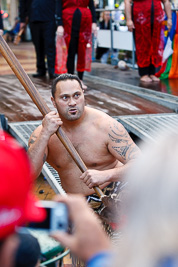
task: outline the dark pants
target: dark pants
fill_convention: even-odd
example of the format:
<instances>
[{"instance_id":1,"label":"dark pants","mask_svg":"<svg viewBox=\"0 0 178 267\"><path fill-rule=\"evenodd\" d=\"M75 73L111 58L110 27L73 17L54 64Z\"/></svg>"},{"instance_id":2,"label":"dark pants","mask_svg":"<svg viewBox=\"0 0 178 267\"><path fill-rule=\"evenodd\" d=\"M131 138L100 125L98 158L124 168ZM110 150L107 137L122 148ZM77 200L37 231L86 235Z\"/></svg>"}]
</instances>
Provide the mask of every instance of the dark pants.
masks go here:
<instances>
[{"instance_id":1,"label":"dark pants","mask_svg":"<svg viewBox=\"0 0 178 267\"><path fill-rule=\"evenodd\" d=\"M81 13L79 9L76 9L76 10L73 17L72 25L71 38L68 51L67 66L68 73L73 74L74 74L75 64L75 56L78 52L78 45L79 35L81 19ZM78 72L79 79L82 80L83 78L83 72Z\"/></svg>"},{"instance_id":2,"label":"dark pants","mask_svg":"<svg viewBox=\"0 0 178 267\"><path fill-rule=\"evenodd\" d=\"M48 21L46 22L31 22L30 24L30 28L33 42L35 47L37 62L37 72L43 73L44 74L46 73L45 56L47 56L47 60L48 72L50 74L54 74L55 60L56 48L55 43L55 39L56 25L54 21Z\"/></svg>"},{"instance_id":3,"label":"dark pants","mask_svg":"<svg viewBox=\"0 0 178 267\"><path fill-rule=\"evenodd\" d=\"M141 67L138 68L139 72L139 74L141 77L145 75L155 75L155 66L152 64L149 65L151 66L141 68Z\"/></svg>"}]
</instances>

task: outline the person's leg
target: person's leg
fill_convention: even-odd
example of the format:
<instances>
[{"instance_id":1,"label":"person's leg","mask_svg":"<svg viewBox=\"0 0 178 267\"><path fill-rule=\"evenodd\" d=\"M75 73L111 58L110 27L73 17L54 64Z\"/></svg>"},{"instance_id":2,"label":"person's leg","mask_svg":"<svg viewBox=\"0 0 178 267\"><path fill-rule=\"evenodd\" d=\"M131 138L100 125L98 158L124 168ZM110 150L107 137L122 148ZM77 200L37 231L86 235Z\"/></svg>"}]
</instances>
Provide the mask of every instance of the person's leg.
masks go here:
<instances>
[{"instance_id":1,"label":"person's leg","mask_svg":"<svg viewBox=\"0 0 178 267\"><path fill-rule=\"evenodd\" d=\"M155 38L154 33L153 35L155 25L153 24L155 23L154 16L154 6L152 1L151 12L151 32L152 40L156 39ZM155 72L155 66L152 64L150 64L149 69L149 77L150 77L152 81L157 82L159 82L159 77L158 79L155 75L156 70ZM156 42L156 43L155 45L154 41L152 41L152 45L153 47L157 45L157 43L161 43L160 42Z\"/></svg>"},{"instance_id":2,"label":"person's leg","mask_svg":"<svg viewBox=\"0 0 178 267\"><path fill-rule=\"evenodd\" d=\"M78 76L80 80L83 80L83 76L84 72L78 72Z\"/></svg>"},{"instance_id":3,"label":"person's leg","mask_svg":"<svg viewBox=\"0 0 178 267\"><path fill-rule=\"evenodd\" d=\"M45 76L46 72L45 59L45 52L44 41L42 31L42 24L41 22L33 23L35 22L31 23L30 22L30 27L32 38L33 43L35 47L36 54L36 58L37 62L36 61L37 71L37 75L34 75L34 77L36 77Z\"/></svg>"},{"instance_id":4,"label":"person's leg","mask_svg":"<svg viewBox=\"0 0 178 267\"><path fill-rule=\"evenodd\" d=\"M71 33L71 38L68 51L67 66L68 73L73 74L74 74L75 64L75 56L77 52L78 44L78 38L74 36L76 35L72 34Z\"/></svg>"},{"instance_id":5,"label":"person's leg","mask_svg":"<svg viewBox=\"0 0 178 267\"><path fill-rule=\"evenodd\" d=\"M149 67L149 75L152 80L152 81L157 82L159 82L160 81L158 77L155 76L155 71L156 73L155 68L155 67L152 63Z\"/></svg>"},{"instance_id":6,"label":"person's leg","mask_svg":"<svg viewBox=\"0 0 178 267\"><path fill-rule=\"evenodd\" d=\"M55 66L55 58L56 52L55 37L56 27L55 22L51 21L48 21L43 23L43 30L45 46L45 53L47 57L47 61L49 77L52 78L54 78Z\"/></svg>"},{"instance_id":7,"label":"person's leg","mask_svg":"<svg viewBox=\"0 0 178 267\"><path fill-rule=\"evenodd\" d=\"M77 9L74 14L73 19L72 25L71 38L68 51L67 66L68 73L74 74L75 66L75 55L77 54L78 48L79 33L81 20L81 14L79 10ZM87 88L87 86L83 84L82 79L83 81L83 76L84 72L78 72L78 76L81 81L82 86L83 90L86 90Z\"/></svg>"},{"instance_id":8,"label":"person's leg","mask_svg":"<svg viewBox=\"0 0 178 267\"><path fill-rule=\"evenodd\" d=\"M140 81L145 82L150 82L152 81L150 77L149 76L149 71L151 48L152 35L151 30L151 14L149 5L146 1L145 5L145 9L143 9L143 4L139 1L134 1L134 3L132 7L132 16L135 28L133 31L133 35L135 43L136 51L136 61L139 68ZM140 16L141 13L143 13L142 16L144 18L148 18L143 20Z\"/></svg>"},{"instance_id":9,"label":"person's leg","mask_svg":"<svg viewBox=\"0 0 178 267\"><path fill-rule=\"evenodd\" d=\"M142 67L144 68L138 67L138 69L140 77L140 81L143 82L152 82L152 80L149 76L149 67Z\"/></svg>"},{"instance_id":10,"label":"person's leg","mask_svg":"<svg viewBox=\"0 0 178 267\"><path fill-rule=\"evenodd\" d=\"M67 63L67 67L68 73L74 74L75 66L75 56L78 50L78 46L79 34L81 19L81 14L79 10L80 9L76 9L75 13L74 14L72 22L71 37L69 45L68 54Z\"/></svg>"}]
</instances>

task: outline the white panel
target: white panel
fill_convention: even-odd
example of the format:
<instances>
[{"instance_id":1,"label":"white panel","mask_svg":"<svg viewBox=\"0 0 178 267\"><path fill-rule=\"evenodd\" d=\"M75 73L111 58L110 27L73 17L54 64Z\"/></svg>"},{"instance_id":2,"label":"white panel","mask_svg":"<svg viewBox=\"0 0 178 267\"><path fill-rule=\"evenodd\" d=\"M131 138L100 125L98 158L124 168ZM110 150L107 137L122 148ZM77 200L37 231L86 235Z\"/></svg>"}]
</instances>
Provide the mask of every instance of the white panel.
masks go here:
<instances>
[{"instance_id":1,"label":"white panel","mask_svg":"<svg viewBox=\"0 0 178 267\"><path fill-rule=\"evenodd\" d=\"M124 32L120 31L113 31L113 48L127 50L132 51L133 45L133 37L132 33L128 31ZM99 48L100 47L112 48L111 47L111 34L110 30L98 30L97 40Z\"/></svg>"}]
</instances>

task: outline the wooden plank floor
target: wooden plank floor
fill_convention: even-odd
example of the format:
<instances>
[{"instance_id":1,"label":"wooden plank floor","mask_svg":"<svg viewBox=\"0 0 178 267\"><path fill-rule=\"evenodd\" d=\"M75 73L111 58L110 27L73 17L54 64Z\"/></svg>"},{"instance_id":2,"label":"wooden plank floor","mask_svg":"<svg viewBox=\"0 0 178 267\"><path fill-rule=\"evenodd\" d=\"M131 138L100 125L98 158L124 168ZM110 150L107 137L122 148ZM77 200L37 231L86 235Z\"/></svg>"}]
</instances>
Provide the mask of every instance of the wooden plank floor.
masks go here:
<instances>
[{"instance_id":1,"label":"wooden plank floor","mask_svg":"<svg viewBox=\"0 0 178 267\"><path fill-rule=\"evenodd\" d=\"M11 49L27 73L34 73L36 70L36 59L34 47L31 42L26 42L20 43L17 45L15 45L11 42L8 43L8 45ZM13 72L0 52L0 75L4 75L13 74Z\"/></svg>"},{"instance_id":2,"label":"wooden plank floor","mask_svg":"<svg viewBox=\"0 0 178 267\"><path fill-rule=\"evenodd\" d=\"M55 195L55 192L54 191L48 183L46 179L44 178L42 174L36 179L35 184L34 192L37 197L41 200L52 200Z\"/></svg>"}]
</instances>

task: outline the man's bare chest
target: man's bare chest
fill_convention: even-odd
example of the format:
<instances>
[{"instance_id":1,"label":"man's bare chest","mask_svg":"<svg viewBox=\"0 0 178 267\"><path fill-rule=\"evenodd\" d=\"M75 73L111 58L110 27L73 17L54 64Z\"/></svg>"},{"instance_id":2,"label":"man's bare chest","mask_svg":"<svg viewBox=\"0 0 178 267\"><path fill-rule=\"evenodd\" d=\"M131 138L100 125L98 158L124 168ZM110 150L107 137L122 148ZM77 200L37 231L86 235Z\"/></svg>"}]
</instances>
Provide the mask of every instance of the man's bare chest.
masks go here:
<instances>
[{"instance_id":1,"label":"man's bare chest","mask_svg":"<svg viewBox=\"0 0 178 267\"><path fill-rule=\"evenodd\" d=\"M96 168L100 166L106 161L108 161L108 158L109 154L107 148L107 147L103 141L104 140L97 140L100 138L92 138L88 136L81 136L76 138L72 137L73 138L70 137L71 142L75 149L87 167L88 168ZM52 138L54 139L49 142L48 151L48 160L52 165L56 165L56 168L66 168L70 165L74 163L73 160L62 143L56 138Z\"/></svg>"}]
</instances>

